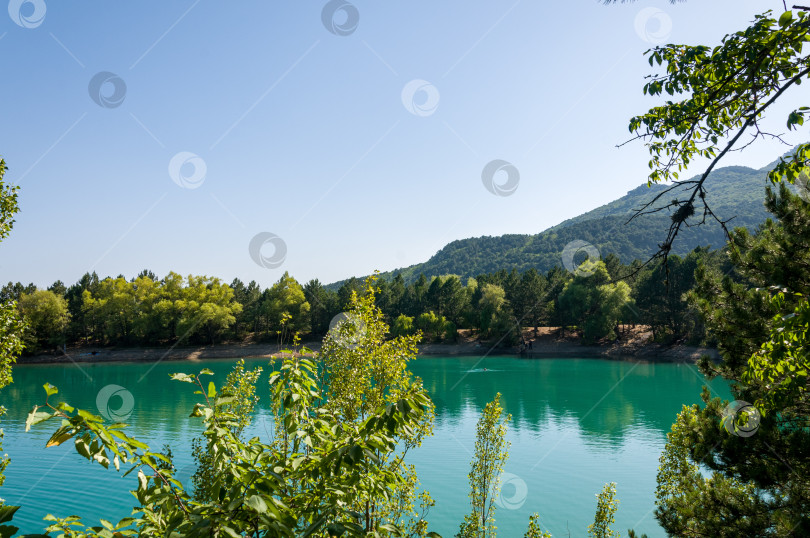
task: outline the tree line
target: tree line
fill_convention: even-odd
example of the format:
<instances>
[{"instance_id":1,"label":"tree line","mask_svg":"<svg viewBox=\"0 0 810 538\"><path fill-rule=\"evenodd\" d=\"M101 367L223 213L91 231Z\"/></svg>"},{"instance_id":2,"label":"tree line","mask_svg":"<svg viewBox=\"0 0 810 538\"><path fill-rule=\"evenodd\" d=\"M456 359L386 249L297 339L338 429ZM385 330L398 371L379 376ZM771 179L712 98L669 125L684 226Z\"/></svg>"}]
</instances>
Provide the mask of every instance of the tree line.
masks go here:
<instances>
[{"instance_id":1,"label":"tree line","mask_svg":"<svg viewBox=\"0 0 810 538\"><path fill-rule=\"evenodd\" d=\"M428 342L455 342L461 329L471 330L478 338L509 347L522 339L522 328L556 327L561 336L577 332L589 343L621 336L622 326L642 324L650 327L656 342L688 341L694 343L704 339L703 326L685 298L695 284L694 272L699 263L723 264L723 255L700 247L684 257L671 256L665 270L660 264L642 268L640 261L625 265L613 253L600 260L584 260L574 273L558 267L543 274L534 269L523 272L502 270L465 280L453 274L428 278L423 274L408 284L401 275L376 281L377 302L394 336L421 332ZM171 272L161 279L147 269L128 281L124 276L101 278L95 273L87 273L69 287L59 280L46 289L10 282L0 289L0 303L15 301L28 326L24 336L28 353L76 345L165 345L178 342L213 343L228 341L273 341L284 329L314 340L326 334L337 315L348 310L352 293L365 293L362 279L352 278L333 291L314 278L302 285L286 272L275 284L263 289L255 280L246 284L237 278L229 284L211 276L184 276Z\"/></svg>"}]
</instances>

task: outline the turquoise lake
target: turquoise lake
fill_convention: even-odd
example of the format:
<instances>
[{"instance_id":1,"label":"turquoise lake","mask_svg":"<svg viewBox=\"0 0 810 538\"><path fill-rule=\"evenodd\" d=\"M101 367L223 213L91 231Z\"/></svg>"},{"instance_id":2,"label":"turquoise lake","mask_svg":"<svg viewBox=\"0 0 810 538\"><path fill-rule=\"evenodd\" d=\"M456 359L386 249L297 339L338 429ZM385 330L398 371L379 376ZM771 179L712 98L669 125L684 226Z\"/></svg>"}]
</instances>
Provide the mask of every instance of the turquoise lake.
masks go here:
<instances>
[{"instance_id":1,"label":"turquoise lake","mask_svg":"<svg viewBox=\"0 0 810 538\"><path fill-rule=\"evenodd\" d=\"M543 529L557 536L584 536L594 514L597 494L606 482L616 482L620 502L614 528L624 536L630 527L653 538L666 536L653 517L656 471L666 434L683 404L700 403L700 389L706 382L693 365L594 359L521 359L513 357L421 357L410 364L411 371L422 378L438 407L434 435L408 457L416 465L423 487L429 490L437 503L428 516L430 528L446 537L453 536L468 509L468 478L477 418L484 405L500 391L504 408L513 417L507 434L511 447L496 515L499 536L522 537L531 514L538 511ZM0 394L8 413L3 422L5 433L4 448L12 460L0 495L11 505L22 505L13 521L24 532L41 532L45 525L42 519L48 512L60 516L79 515L92 525L101 517L114 521L129 514L136 501L128 491L136 485L136 477L101 468L76 454L72 444L46 449L44 444L58 423L46 424L24 433L25 417L33 405L44 402L43 382L58 386L60 398L75 406L96 411L99 392L110 384L124 387L131 396L130 432L156 449L169 443L182 479L191 475L190 442L199 430L199 421L187 418L197 399L191 385L171 381L168 374L175 372L195 373L204 367L214 370L219 385L236 359L193 362L83 364L79 366L23 365L14 367L14 383ZM268 360L247 360L248 365L266 367L259 388L262 397L248 435L269 439L272 425L266 388ZM729 391L721 380L711 383L714 394L728 398ZM113 410L129 403L117 394L107 404Z\"/></svg>"}]
</instances>

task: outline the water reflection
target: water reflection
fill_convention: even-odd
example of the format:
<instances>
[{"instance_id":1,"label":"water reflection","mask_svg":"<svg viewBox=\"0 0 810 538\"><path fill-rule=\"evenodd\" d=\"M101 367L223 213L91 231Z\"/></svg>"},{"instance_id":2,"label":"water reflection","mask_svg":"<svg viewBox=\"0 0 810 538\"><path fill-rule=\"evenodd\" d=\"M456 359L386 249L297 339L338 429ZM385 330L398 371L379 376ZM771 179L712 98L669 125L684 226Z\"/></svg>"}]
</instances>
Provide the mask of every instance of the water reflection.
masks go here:
<instances>
[{"instance_id":1,"label":"water reflection","mask_svg":"<svg viewBox=\"0 0 810 538\"><path fill-rule=\"evenodd\" d=\"M556 535L566 535L569 523L573 535L584 535L584 525L593 519L594 495L606 481L619 483L620 510L617 514L617 529L635 526L653 538L663 534L650 516L657 461L665 436L682 404L698 402L701 382L692 366L583 359L517 359L513 357L433 357L416 359L409 368L422 378L438 409L434 436L408 456L416 466L424 486L431 491L438 504L429 517L432 529L451 537L467 509L468 474L478 414L498 391L503 395L501 403L513 418L508 437L513 447L505 470L518 478L527 498L518 508L498 511L498 527L504 536L522 535L531 512L541 512L544 523ZM201 431L201 422L188 416L200 397L191 385L169 380L170 372L196 373L204 367L214 370L214 380L219 386L236 361L220 359L195 363L125 364L40 365L15 367L15 383L2 391L0 398L9 410L3 425L6 431L5 447L12 459L3 493L8 502L24 504L14 520L26 532L42 531L42 517L50 511L61 516L76 514L94 521L99 517L124 517L132 510L131 479L90 464L76 454L71 445L45 450L43 446L55 427L41 427L24 434L24 420L32 405L44 402L43 382L48 381L61 389L56 399L96 412L96 396L106 385L120 385L132 394L131 434L157 448L169 443L185 479L193 473L190 442ZM260 402L247 436L270 440L273 426L266 386L270 368L267 360L247 360L247 367L264 367L259 383ZM125 403L112 396L108 404L114 410ZM727 397L727 390L716 382L713 387ZM74 493L78 482L83 483L81 497ZM635 524L647 513L641 526Z\"/></svg>"},{"instance_id":2,"label":"water reflection","mask_svg":"<svg viewBox=\"0 0 810 538\"><path fill-rule=\"evenodd\" d=\"M679 410L682 403L696 401L695 386L701 386L693 366L585 359L516 359L508 357L487 358L470 368L470 361L479 362L474 358L420 359L411 364L411 370L422 378L436 405L439 421L456 421L469 405L480 410L498 391L503 394L502 404L520 427L538 432L573 418L586 438L597 438L619 445L628 426L639 423L666 432L673 422L673 409ZM666 375L656 374L662 368L666 370ZM724 390L722 383L714 383L720 390Z\"/></svg>"}]
</instances>

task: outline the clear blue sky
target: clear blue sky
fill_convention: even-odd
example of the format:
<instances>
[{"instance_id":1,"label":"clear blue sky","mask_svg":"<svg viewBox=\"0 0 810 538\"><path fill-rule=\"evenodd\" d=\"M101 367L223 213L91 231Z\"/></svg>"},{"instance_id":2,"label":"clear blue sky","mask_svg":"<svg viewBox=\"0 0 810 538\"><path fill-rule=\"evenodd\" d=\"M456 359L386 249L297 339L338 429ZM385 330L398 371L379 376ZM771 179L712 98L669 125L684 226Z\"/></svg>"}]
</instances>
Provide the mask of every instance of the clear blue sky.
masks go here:
<instances>
[{"instance_id":1,"label":"clear blue sky","mask_svg":"<svg viewBox=\"0 0 810 538\"><path fill-rule=\"evenodd\" d=\"M652 40L715 44L725 33L743 28L755 13L770 8L781 12L781 1L697 0L673 6L663 0L604 6L595 1L405 2L355 0L334 14L332 34L323 23L324 1L280 2L244 1L57 2L12 0L8 15L0 9L1 108L0 151L10 168L5 179L21 186L21 210L11 236L0 245L0 281L24 281L46 286L58 278L70 284L87 271L131 277L146 267L161 276L170 270L272 284L286 269L301 282L318 277L322 283L423 262L450 240L485 235L537 232L618 197L647 179L647 152L640 143L616 149L628 136L627 120L656 103L640 92L649 67L642 55ZM483 187L481 170L494 159L509 161L519 172L519 185L511 196L497 196ZM275 234L287 245L286 259L268 268L257 265L247 250L252 238L263 231ZM786 149L774 143L763 143L725 162L761 167ZM169 163L183 151L199 156L190 162L181 154L173 182ZM93 99L88 87L99 71L115 74L100 77ZM795 143L808 138L805 132L788 139ZM782 113L773 115L776 126L785 123ZM272 246L261 251L276 262ZM423 88L410 99L407 88Z\"/></svg>"}]
</instances>

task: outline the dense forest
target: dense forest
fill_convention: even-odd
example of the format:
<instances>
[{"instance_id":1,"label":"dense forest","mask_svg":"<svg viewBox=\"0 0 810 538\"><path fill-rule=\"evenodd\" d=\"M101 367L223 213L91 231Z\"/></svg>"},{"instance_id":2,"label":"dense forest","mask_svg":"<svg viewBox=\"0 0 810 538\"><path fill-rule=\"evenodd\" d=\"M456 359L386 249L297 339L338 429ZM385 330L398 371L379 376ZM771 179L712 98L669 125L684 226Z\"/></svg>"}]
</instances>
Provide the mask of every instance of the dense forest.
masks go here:
<instances>
[{"instance_id":1,"label":"dense forest","mask_svg":"<svg viewBox=\"0 0 810 538\"><path fill-rule=\"evenodd\" d=\"M705 335L685 296L695 284L694 273L699 264L721 267L727 257L721 252L699 247L684 257L671 256L665 269L661 263L643 267L640 260L624 266L614 254L602 260L577 259L579 266L572 272L557 266L544 274L532 269L520 273L515 267L464 279L454 274L429 278L422 275L409 285L400 274L391 279L375 279L376 302L395 336L422 333L426 342L456 342L460 329L470 329L479 339L510 347L521 339L520 327L558 327L561 335L578 331L587 343L620 337L620 325L639 324L650 326L656 341L670 343L680 341L701 342ZM42 290L32 284L8 283L0 291L0 301L15 301L28 325L24 338L29 353L76 345L155 346L183 342L208 344L226 341L276 341L283 332L292 332L312 341L325 335L336 317L349 309L352 293L365 294L366 284L357 278L346 281L334 292L315 279L302 285L287 273L268 289L236 279L228 285L218 279L201 276L183 277L173 272L160 279L148 270L133 278L100 278L92 272L68 287L60 281Z\"/></svg>"}]
</instances>

